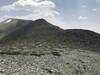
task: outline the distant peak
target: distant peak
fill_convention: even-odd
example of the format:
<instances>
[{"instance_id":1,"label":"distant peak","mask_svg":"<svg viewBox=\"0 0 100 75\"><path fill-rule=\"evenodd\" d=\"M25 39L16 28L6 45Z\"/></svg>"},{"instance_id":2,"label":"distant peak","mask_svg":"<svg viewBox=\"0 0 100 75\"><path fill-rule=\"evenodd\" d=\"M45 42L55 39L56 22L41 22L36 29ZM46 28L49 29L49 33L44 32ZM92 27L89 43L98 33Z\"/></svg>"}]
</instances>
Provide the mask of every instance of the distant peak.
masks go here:
<instances>
[{"instance_id":1,"label":"distant peak","mask_svg":"<svg viewBox=\"0 0 100 75\"><path fill-rule=\"evenodd\" d=\"M19 20L22 21L31 21L33 20L28 20L15 18L9 18L5 20L5 22L9 22L14 20L19 21ZM33 21L42 22L47 22L45 19L41 18L42 19L37 19Z\"/></svg>"},{"instance_id":2,"label":"distant peak","mask_svg":"<svg viewBox=\"0 0 100 75\"><path fill-rule=\"evenodd\" d=\"M5 23L8 23L12 21L12 19L7 19Z\"/></svg>"},{"instance_id":3,"label":"distant peak","mask_svg":"<svg viewBox=\"0 0 100 75\"><path fill-rule=\"evenodd\" d=\"M49 22L44 19L43 18L35 20L28 20L15 18L9 18L3 21L1 22L5 24L7 23L14 22L20 22L18 21L23 22L30 22L43 23L47 23Z\"/></svg>"},{"instance_id":4,"label":"distant peak","mask_svg":"<svg viewBox=\"0 0 100 75\"><path fill-rule=\"evenodd\" d=\"M40 22L48 22L44 19L43 18L39 19L35 20L35 21Z\"/></svg>"}]
</instances>

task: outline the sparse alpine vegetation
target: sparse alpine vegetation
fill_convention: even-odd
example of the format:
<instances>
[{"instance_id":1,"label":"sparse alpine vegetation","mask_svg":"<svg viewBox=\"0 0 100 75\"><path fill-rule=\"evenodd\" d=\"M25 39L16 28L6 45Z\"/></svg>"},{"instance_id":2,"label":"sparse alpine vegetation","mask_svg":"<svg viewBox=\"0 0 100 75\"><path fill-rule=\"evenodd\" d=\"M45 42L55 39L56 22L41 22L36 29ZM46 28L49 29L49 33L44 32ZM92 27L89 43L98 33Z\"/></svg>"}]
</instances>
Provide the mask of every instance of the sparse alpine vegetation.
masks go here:
<instances>
[{"instance_id":1,"label":"sparse alpine vegetation","mask_svg":"<svg viewBox=\"0 0 100 75\"><path fill-rule=\"evenodd\" d=\"M84 49L88 50L99 51L100 47L100 34L87 30L76 29L72 29L64 30L58 27L51 24L45 20L43 19L39 19L34 21L28 20L16 19L10 18L0 23L0 53L3 54L15 54L32 55L43 55L47 53L48 54L53 53L55 55L60 55L59 52L60 51L55 49L60 48L58 49L63 50L63 46L65 50L67 48L76 49Z\"/></svg>"},{"instance_id":2,"label":"sparse alpine vegetation","mask_svg":"<svg viewBox=\"0 0 100 75\"><path fill-rule=\"evenodd\" d=\"M100 45L100 34L94 32L89 30L76 29L72 29L64 30L58 27L51 24L45 20L43 19L39 19L34 21L28 20L16 19L10 18L0 23L0 75L43 75L100 75L100 66L99 68L100 62Z\"/></svg>"}]
</instances>

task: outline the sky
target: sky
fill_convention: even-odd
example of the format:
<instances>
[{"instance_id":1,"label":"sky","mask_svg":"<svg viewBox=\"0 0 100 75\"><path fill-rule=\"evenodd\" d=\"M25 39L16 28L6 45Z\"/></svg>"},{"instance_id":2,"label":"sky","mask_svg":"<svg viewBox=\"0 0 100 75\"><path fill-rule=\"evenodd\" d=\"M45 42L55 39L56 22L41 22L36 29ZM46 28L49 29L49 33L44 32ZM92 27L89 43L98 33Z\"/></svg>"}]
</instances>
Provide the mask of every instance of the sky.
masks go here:
<instances>
[{"instance_id":1,"label":"sky","mask_svg":"<svg viewBox=\"0 0 100 75\"><path fill-rule=\"evenodd\" d=\"M100 22L100 0L0 0L0 21L2 21L8 18L15 18L31 20L35 20L40 18L44 18L45 19L51 23L60 27L64 29L86 29L94 31L100 33L100 24L99 26Z\"/></svg>"}]
</instances>

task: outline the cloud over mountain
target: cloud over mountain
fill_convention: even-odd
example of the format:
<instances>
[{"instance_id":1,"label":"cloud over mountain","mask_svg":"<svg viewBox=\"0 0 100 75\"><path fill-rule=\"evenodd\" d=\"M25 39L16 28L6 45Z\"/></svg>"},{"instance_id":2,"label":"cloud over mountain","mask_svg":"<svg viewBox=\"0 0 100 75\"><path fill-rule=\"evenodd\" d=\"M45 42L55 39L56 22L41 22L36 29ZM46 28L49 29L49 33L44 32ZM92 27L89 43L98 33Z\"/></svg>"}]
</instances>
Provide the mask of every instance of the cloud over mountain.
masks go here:
<instances>
[{"instance_id":1,"label":"cloud over mountain","mask_svg":"<svg viewBox=\"0 0 100 75\"><path fill-rule=\"evenodd\" d=\"M48 0L18 0L16 1L11 4L2 6L1 8L0 6L0 11L2 15L2 17L0 19L3 19L11 17L19 18L26 19L31 19L32 20L40 18L44 18L48 20L51 20L56 18L55 15L59 14L56 10L56 5L52 2L54 1Z\"/></svg>"}]
</instances>

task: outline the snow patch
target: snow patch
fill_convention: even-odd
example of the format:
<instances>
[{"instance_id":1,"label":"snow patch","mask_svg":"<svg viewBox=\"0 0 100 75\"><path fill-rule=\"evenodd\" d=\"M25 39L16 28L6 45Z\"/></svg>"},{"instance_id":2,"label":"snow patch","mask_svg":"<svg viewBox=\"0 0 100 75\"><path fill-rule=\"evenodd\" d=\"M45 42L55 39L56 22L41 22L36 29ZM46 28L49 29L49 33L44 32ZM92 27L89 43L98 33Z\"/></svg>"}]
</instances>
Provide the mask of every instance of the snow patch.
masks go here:
<instances>
[{"instance_id":1,"label":"snow patch","mask_svg":"<svg viewBox=\"0 0 100 75\"><path fill-rule=\"evenodd\" d=\"M8 23L12 21L11 19L10 19L5 22Z\"/></svg>"}]
</instances>

